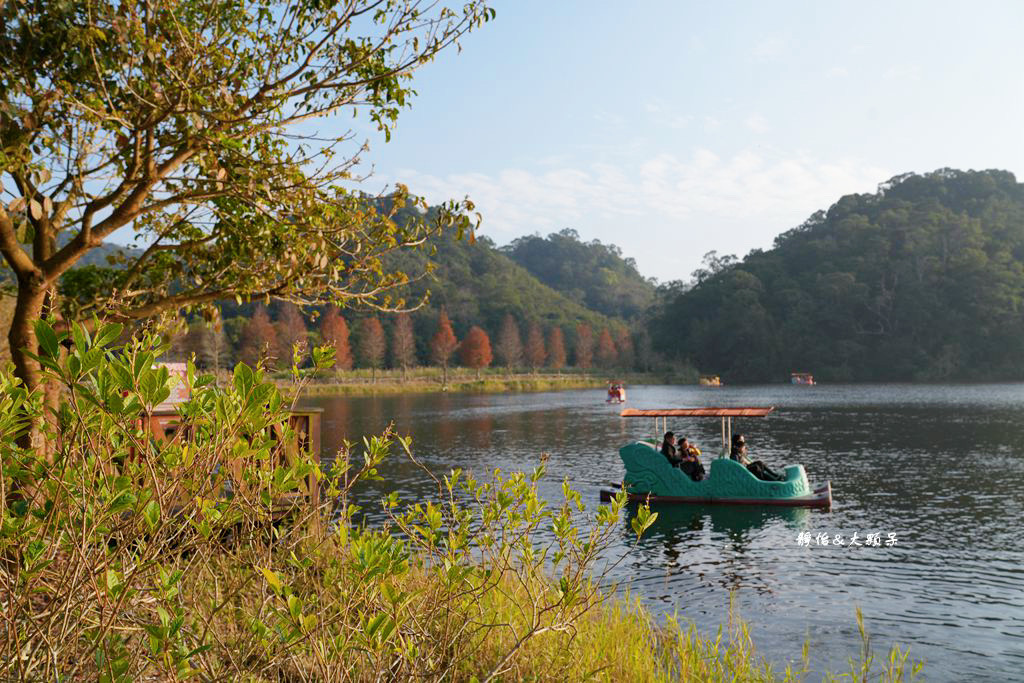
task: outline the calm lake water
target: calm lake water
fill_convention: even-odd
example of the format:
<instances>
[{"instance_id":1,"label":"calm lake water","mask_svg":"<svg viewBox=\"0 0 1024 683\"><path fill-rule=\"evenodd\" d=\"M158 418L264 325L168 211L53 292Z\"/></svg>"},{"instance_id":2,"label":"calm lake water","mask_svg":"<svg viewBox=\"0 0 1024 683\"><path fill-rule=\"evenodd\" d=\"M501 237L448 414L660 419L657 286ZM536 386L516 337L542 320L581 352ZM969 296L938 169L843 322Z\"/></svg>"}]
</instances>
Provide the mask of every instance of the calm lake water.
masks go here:
<instances>
[{"instance_id":1,"label":"calm lake water","mask_svg":"<svg viewBox=\"0 0 1024 683\"><path fill-rule=\"evenodd\" d=\"M911 648L912 657L925 660L925 676L931 680L1022 680L1024 663L1024 385L889 385L724 387L719 389L659 386L629 388L629 408L773 405L777 410L767 418L734 421L734 431L746 433L751 454L774 466L802 462L812 483L831 479L835 504L831 511L713 506L661 506L659 519L636 547L626 519L608 557L621 560L613 577L657 612L690 618L708 635L728 620L730 594L762 651L780 665L799 660L801 645L809 637L813 670L842 670L859 646L854 607L860 607L879 655L894 641ZM324 449L328 456L342 439L378 433L390 422L413 439L414 454L437 473L457 466L484 475L493 467L528 470L537 464L542 453L551 454L542 494L558 503L564 476L596 507L599 487L623 477L618 448L632 439L651 435L653 420L618 418L618 407L605 405L603 389L529 394L487 395L443 394L309 399L324 410ZM382 492L397 489L405 500L431 495L422 472L397 457L383 469L386 485L362 492L362 502L371 508ZM669 420L669 428L689 437L704 449L704 463L721 442L718 420ZM817 534L842 535L846 541L854 534L880 533L881 547L817 545ZM812 534L810 547L797 543L800 532ZM885 543L895 533L896 545Z\"/></svg>"}]
</instances>

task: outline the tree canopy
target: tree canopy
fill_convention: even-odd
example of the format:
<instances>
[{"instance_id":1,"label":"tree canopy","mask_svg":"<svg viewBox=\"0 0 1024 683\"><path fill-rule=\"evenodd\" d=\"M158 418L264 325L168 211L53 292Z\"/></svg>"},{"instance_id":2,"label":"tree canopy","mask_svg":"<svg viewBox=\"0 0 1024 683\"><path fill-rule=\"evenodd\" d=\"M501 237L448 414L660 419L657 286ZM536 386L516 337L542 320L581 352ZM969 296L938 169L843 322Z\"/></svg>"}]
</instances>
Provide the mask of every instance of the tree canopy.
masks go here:
<instances>
[{"instance_id":1,"label":"tree canopy","mask_svg":"<svg viewBox=\"0 0 1024 683\"><path fill-rule=\"evenodd\" d=\"M39 368L20 351L37 349L31 322L47 312L61 312L69 319L95 313L107 318L134 320L235 296L391 306L390 291L410 278L405 272L386 272L381 259L395 249L420 244L425 235L452 225L468 228L465 203L434 212L431 229L417 221L396 223L351 188L363 143L346 131L324 140L309 122L334 114L363 112L386 136L412 97L411 73L494 14L478 0L451 7L415 0L354 0L340 4L292 0L159 0L143 3L97 2L8 3L0 36L0 144L6 201L0 204L0 251L12 273L18 301L9 337L20 377L35 386ZM124 267L70 269L117 231L134 238L139 250ZM399 186L388 205L396 211L414 200Z\"/></svg>"}]
</instances>

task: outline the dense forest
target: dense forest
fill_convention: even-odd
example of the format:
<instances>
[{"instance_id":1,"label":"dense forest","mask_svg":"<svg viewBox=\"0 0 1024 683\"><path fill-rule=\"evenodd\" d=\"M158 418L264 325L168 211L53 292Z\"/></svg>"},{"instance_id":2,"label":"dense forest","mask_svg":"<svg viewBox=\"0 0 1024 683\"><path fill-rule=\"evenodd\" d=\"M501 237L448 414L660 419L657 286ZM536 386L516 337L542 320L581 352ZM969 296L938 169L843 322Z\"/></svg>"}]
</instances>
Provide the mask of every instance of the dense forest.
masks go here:
<instances>
[{"instance_id":1,"label":"dense forest","mask_svg":"<svg viewBox=\"0 0 1024 683\"><path fill-rule=\"evenodd\" d=\"M665 294L649 320L656 349L670 358L688 359L703 371L720 373L727 382L783 381L791 371L807 371L830 381L1024 380L1024 188L1011 173L1001 171L965 172L945 169L924 175L905 174L882 184L876 193L844 196L829 209L814 214L804 224L779 236L771 250L750 252L743 260L711 258L709 267L696 272L693 284Z\"/></svg>"}]
</instances>

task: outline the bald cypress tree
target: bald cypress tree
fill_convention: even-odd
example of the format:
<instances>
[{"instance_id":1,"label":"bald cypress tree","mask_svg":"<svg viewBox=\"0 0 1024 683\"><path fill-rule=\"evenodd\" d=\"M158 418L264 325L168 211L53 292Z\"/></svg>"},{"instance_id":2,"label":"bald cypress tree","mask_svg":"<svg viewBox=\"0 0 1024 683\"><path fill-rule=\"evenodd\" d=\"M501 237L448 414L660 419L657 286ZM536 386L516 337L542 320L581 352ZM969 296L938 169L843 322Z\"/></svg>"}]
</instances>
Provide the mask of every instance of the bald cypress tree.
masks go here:
<instances>
[{"instance_id":1,"label":"bald cypress tree","mask_svg":"<svg viewBox=\"0 0 1024 683\"><path fill-rule=\"evenodd\" d=\"M543 364L547 356L543 335L539 326L534 320L529 326L524 351L525 360L535 374Z\"/></svg>"},{"instance_id":2,"label":"bald cypress tree","mask_svg":"<svg viewBox=\"0 0 1024 683\"><path fill-rule=\"evenodd\" d=\"M243 329L242 344L240 351L241 361L253 367L263 361L268 368L274 368L277 362L276 349L277 336L266 309L263 305L258 305L254 311L252 316Z\"/></svg>"},{"instance_id":3,"label":"bald cypress tree","mask_svg":"<svg viewBox=\"0 0 1024 683\"><path fill-rule=\"evenodd\" d=\"M350 334L348 326L336 307L332 305L327 310L321 322L320 332L323 343L332 347L335 352L335 369L340 370L350 370L353 365L353 360L350 342Z\"/></svg>"},{"instance_id":4,"label":"bald cypress tree","mask_svg":"<svg viewBox=\"0 0 1024 683\"><path fill-rule=\"evenodd\" d=\"M565 366L567 356L565 346L563 330L557 325L551 328L548 335L547 356L548 367L557 371Z\"/></svg>"},{"instance_id":5,"label":"bald cypress tree","mask_svg":"<svg viewBox=\"0 0 1024 683\"><path fill-rule=\"evenodd\" d=\"M475 369L477 378L480 378L481 370L491 364L493 356L489 338L483 329L477 326L473 326L459 347L460 362L465 366Z\"/></svg>"},{"instance_id":6,"label":"bald cypress tree","mask_svg":"<svg viewBox=\"0 0 1024 683\"><path fill-rule=\"evenodd\" d=\"M362 366L371 368L372 383L376 382L376 370L382 367L386 356L387 348L387 339L383 328L378 318L374 316L363 320L360 325L359 354Z\"/></svg>"},{"instance_id":7,"label":"bald cypress tree","mask_svg":"<svg viewBox=\"0 0 1024 683\"><path fill-rule=\"evenodd\" d=\"M523 350L519 329L515 319L511 314L506 314L503 320L495 350L498 358L506 367L508 374L511 374L514 366L521 362Z\"/></svg>"},{"instance_id":8,"label":"bald cypress tree","mask_svg":"<svg viewBox=\"0 0 1024 683\"><path fill-rule=\"evenodd\" d=\"M448 366L452 354L458 346L458 341L455 335L450 321L444 308L442 307L439 318L438 328L431 340L430 345L431 361L443 368L442 386L447 387Z\"/></svg>"}]
</instances>

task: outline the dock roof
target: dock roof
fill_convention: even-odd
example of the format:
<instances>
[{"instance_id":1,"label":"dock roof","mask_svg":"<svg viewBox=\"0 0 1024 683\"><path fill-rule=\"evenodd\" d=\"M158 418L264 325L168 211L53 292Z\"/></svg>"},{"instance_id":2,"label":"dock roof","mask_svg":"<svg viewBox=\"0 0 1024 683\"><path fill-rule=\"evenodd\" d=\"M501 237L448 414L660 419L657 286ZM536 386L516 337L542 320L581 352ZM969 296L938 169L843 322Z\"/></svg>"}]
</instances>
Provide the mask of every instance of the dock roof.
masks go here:
<instances>
[{"instance_id":1,"label":"dock roof","mask_svg":"<svg viewBox=\"0 0 1024 683\"><path fill-rule=\"evenodd\" d=\"M625 409L619 414L623 417L764 417L773 411L775 407L731 407L719 408L712 407L706 408L656 409Z\"/></svg>"}]
</instances>

